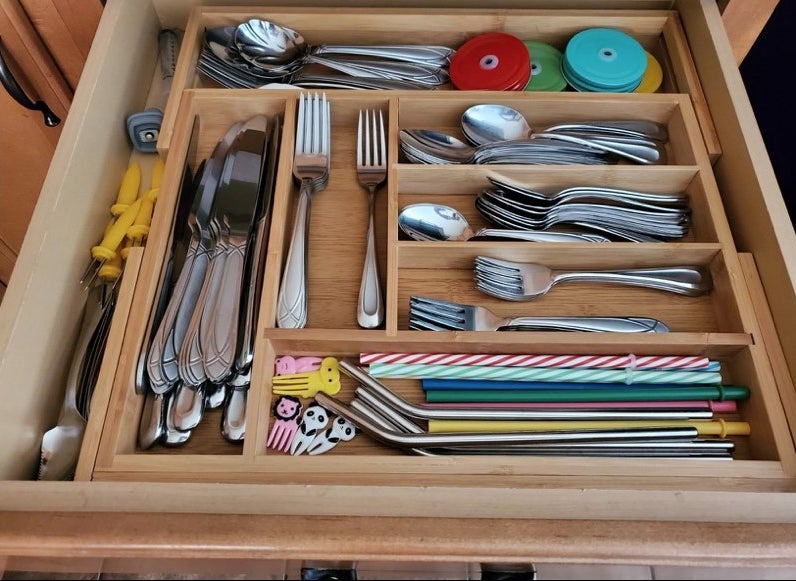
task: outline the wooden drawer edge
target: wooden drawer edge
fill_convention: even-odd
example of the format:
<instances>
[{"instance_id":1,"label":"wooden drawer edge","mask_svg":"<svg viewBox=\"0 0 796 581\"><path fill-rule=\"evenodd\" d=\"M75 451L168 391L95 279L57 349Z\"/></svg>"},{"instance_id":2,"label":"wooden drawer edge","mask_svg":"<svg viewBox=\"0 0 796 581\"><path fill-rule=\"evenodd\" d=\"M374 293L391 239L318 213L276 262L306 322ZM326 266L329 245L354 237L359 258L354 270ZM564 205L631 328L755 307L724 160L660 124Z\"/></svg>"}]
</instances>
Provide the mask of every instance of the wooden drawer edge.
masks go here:
<instances>
[{"instance_id":1,"label":"wooden drawer edge","mask_svg":"<svg viewBox=\"0 0 796 581\"><path fill-rule=\"evenodd\" d=\"M487 486L377 486L366 484L356 486L288 484L280 485L242 484L229 485L164 482L160 483L135 482L47 483L8 482L3 485L4 499L0 504L0 510L10 511L95 512L140 512L272 515L395 517L558 519L586 521L609 519L740 523L765 522L796 523L796 504L786 479L775 482L776 490L747 492L743 483L732 489L679 490L675 487L669 490L602 489L597 487L516 487L510 488ZM494 497L499 503L474 502L473 499Z\"/></svg>"},{"instance_id":2,"label":"wooden drawer edge","mask_svg":"<svg viewBox=\"0 0 796 581\"><path fill-rule=\"evenodd\" d=\"M0 512L0 553L17 556L88 557L133 557L322 559L495 562L577 562L651 565L756 566L796 566L796 525L752 524L729 527L719 523L591 521L496 519L381 518L231 515L95 513L86 514L62 513Z\"/></svg>"},{"instance_id":3,"label":"wooden drawer edge","mask_svg":"<svg viewBox=\"0 0 796 581\"><path fill-rule=\"evenodd\" d=\"M796 250L796 235L750 102L746 92L715 2L711 0L702 0L698 2L677 2L713 117L722 120L716 127L724 154L713 167L738 250L753 254L789 370L796 370L796 327L790 324L796 317Z\"/></svg>"}]
</instances>

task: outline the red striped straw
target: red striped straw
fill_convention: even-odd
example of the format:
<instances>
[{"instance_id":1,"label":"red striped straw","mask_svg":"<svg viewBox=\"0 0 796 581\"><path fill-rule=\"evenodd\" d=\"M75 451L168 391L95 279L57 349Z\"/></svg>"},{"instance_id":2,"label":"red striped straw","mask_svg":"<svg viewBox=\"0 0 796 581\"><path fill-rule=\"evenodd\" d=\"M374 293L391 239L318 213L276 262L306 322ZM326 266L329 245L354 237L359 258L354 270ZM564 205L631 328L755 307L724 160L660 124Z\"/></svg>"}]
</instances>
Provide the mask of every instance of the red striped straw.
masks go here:
<instances>
[{"instance_id":1,"label":"red striped straw","mask_svg":"<svg viewBox=\"0 0 796 581\"><path fill-rule=\"evenodd\" d=\"M664 356L652 355L648 356L624 355L538 355L516 354L475 354L423 353L360 353L360 365L369 365L375 363L424 365L469 365L519 367L588 368L676 369L702 369L709 367L710 359L702 356Z\"/></svg>"}]
</instances>

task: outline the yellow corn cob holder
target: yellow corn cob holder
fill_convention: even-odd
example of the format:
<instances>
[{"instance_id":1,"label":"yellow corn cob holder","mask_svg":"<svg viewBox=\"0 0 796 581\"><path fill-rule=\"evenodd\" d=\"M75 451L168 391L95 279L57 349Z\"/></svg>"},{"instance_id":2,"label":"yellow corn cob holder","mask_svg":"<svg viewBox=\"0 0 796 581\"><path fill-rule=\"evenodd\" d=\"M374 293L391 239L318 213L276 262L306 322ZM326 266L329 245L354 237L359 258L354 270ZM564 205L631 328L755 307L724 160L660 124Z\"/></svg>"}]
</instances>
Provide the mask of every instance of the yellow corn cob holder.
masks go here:
<instances>
[{"instance_id":1,"label":"yellow corn cob holder","mask_svg":"<svg viewBox=\"0 0 796 581\"><path fill-rule=\"evenodd\" d=\"M115 202L110 210L113 217L106 228L101 243L91 248L92 260L81 277L80 283L87 287L98 277L105 282L113 282L118 280L122 271L122 263L133 246L140 246L148 234L155 202L158 196L164 167L163 161L159 158L153 167L152 186L143 196L138 197L141 181L141 170L138 162L132 162L125 173Z\"/></svg>"}]
</instances>

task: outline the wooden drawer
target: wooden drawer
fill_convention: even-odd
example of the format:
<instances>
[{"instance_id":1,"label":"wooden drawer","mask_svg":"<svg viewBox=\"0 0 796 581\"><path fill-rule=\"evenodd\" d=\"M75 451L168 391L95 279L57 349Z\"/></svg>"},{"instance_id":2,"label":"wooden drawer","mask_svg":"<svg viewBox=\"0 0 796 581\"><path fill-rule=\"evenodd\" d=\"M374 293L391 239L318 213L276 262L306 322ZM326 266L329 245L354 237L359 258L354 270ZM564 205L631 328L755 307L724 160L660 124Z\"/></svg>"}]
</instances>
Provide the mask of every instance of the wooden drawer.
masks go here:
<instances>
[{"instance_id":1,"label":"wooden drawer","mask_svg":"<svg viewBox=\"0 0 796 581\"><path fill-rule=\"evenodd\" d=\"M263 449L269 425L267 389L253 390L247 407L252 424L242 448L225 444L211 420L203 436L173 454L136 450L134 432L141 402L129 383L155 289L154 276L165 254L165 239L193 116L204 120L202 142L206 151L228 124L248 114L281 110L289 120L295 115L295 94L270 91L229 91L195 86L169 104L175 122L166 153L167 168L148 246L130 254L81 458L80 481L57 483L28 481L38 461L40 437L56 417L78 320L81 289L76 283L131 153L124 132L107 130L144 105L155 75L157 30L162 26L186 26L190 2L109 2L0 314L2 409L0 460L0 552L15 555L83 556L161 556L176 549L182 556L453 561L592 561L635 563L794 564L796 459L792 426L796 418L792 377L796 364L794 253L796 240L713 1L602 3L601 8L678 11L711 116L723 121L715 127L721 154L712 161L692 95L510 95L331 92L336 141L353 140L355 112L363 105L383 107L390 123L391 165L379 215L388 311L385 331L360 331L350 308L328 311L321 294L311 298L315 313L307 329L275 329L273 303L295 195L289 158L281 158L264 291L254 370L256 383L267 384L275 354L323 352L353 358L364 346L419 351L456 347L468 352L532 351L707 354L721 361L728 380L749 386L753 396L742 404L739 417L754 426L734 462L561 458L420 458L398 455L365 440L321 457L288 457ZM473 197L483 169L419 167L397 161L397 127L433 119L444 130L465 105L490 98L530 111L535 103L542 123L563 112L580 118L632 108L669 125L672 163L661 167L596 168L582 175L623 185L686 184L694 204L695 226L688 239L676 244L618 244L610 257L582 245L524 247L515 243L419 243L399 240L395 220L399 206L426 193L422 186L433 184L436 196ZM546 258L562 266L673 263L686 257L710 268L717 291L693 303L659 299L629 289L615 301L593 301L603 309L639 304L672 321L673 333L660 337L607 337L587 343L573 334L433 334L404 331L406 296L426 287L427 270L453 290L466 262L480 249L501 252L505 258ZM317 219L332 221L336 195L350 202L351 214L364 210L366 199L350 171L317 199ZM341 270L355 275L337 293L353 305L362 255L343 256ZM536 172L515 165L505 171L553 185L571 178L555 167ZM283 151L293 150L292 122L283 134ZM311 257L320 264L333 258L328 248ZM543 1L505 7L545 8ZM344 156L334 163L352 169Z\"/></svg>"}]
</instances>

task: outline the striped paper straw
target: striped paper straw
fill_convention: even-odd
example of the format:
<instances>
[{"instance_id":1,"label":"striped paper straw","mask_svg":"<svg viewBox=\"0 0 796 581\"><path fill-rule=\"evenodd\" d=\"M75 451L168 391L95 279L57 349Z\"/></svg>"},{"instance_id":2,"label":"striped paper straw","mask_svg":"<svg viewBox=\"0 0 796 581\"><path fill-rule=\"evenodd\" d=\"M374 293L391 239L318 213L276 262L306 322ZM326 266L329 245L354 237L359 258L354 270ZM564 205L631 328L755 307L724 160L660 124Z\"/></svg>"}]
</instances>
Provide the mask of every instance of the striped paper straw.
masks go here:
<instances>
[{"instance_id":1,"label":"striped paper straw","mask_svg":"<svg viewBox=\"0 0 796 581\"><path fill-rule=\"evenodd\" d=\"M670 369L705 369L712 363L707 357L697 356L636 356L631 354L625 355L541 355L507 354L393 353L360 353L360 365L369 365L378 363L428 365L470 365L516 367L597 368Z\"/></svg>"},{"instance_id":2,"label":"striped paper straw","mask_svg":"<svg viewBox=\"0 0 796 581\"><path fill-rule=\"evenodd\" d=\"M632 384L637 383L656 383L712 385L721 383L721 374L717 372L685 371L677 370L632 370L628 368L623 370L539 368L437 365L417 365L372 363L369 367L369 372L372 377L393 378L413 378L417 379L432 378L539 381L554 381Z\"/></svg>"}]
</instances>

